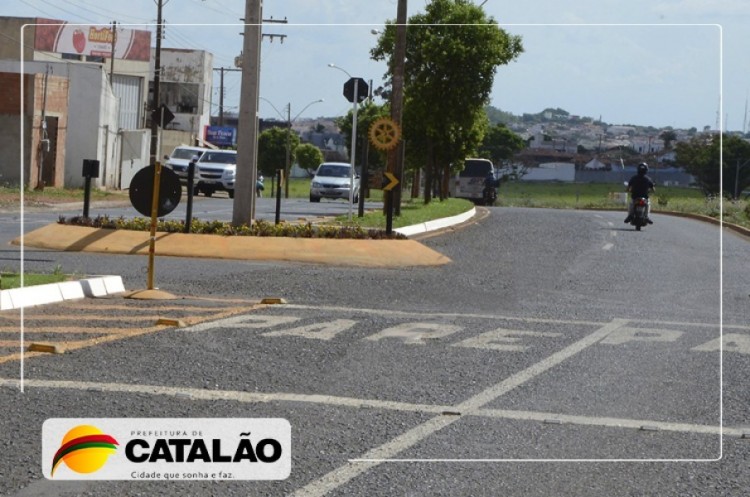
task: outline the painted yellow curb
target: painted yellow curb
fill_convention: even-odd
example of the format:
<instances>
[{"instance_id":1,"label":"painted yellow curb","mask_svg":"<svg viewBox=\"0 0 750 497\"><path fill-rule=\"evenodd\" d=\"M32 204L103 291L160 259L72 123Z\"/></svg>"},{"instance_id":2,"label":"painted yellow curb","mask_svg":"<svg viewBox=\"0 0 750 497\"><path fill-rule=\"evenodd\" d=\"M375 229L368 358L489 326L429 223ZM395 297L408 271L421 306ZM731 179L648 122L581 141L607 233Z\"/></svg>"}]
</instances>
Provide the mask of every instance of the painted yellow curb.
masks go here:
<instances>
[{"instance_id":1,"label":"painted yellow curb","mask_svg":"<svg viewBox=\"0 0 750 497\"><path fill-rule=\"evenodd\" d=\"M174 233L156 233L156 256L166 256L245 260L298 262L342 266L392 268L418 266L438 266L452 262L449 258L413 240L367 240L267 237L232 236ZM149 233L137 231L102 229L56 224L50 224L24 235L23 240L25 246L63 251L75 251L120 254L148 255ZM20 236L11 243L20 246Z\"/></svg>"}]
</instances>

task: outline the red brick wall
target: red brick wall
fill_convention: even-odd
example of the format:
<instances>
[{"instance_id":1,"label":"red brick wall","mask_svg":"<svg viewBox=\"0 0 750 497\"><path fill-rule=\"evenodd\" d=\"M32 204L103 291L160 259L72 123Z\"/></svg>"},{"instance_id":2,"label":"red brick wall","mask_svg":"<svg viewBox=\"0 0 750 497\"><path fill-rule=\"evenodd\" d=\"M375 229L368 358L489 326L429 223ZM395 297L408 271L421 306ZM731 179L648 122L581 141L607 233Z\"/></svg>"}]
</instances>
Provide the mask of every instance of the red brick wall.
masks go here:
<instances>
[{"instance_id":1,"label":"red brick wall","mask_svg":"<svg viewBox=\"0 0 750 497\"><path fill-rule=\"evenodd\" d=\"M55 173L52 183L45 186L64 186L65 149L68 114L68 92L69 82L67 78L56 76L49 76L47 80L46 103L44 96L44 74L23 75L25 106L21 101L21 75L16 73L0 73L0 86L3 90L0 100L0 115L15 116L20 117L23 108L24 129L29 131L25 131L24 141L25 171L26 186L35 187L39 173L40 150L42 133L41 125L43 108L47 116L58 118L58 125L54 165ZM17 136L17 128L8 131ZM19 152L9 151L14 157ZM9 145L15 147L19 145Z\"/></svg>"}]
</instances>

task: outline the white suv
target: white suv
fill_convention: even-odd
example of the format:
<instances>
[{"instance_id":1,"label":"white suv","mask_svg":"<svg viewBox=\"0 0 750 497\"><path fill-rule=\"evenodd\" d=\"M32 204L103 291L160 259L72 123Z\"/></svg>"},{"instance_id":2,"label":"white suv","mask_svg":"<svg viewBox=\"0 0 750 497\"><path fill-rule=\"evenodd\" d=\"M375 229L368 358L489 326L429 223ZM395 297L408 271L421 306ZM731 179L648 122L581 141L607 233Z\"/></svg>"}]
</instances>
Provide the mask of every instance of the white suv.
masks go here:
<instances>
[{"instance_id":1,"label":"white suv","mask_svg":"<svg viewBox=\"0 0 750 497\"><path fill-rule=\"evenodd\" d=\"M201 191L209 198L215 191L220 190L227 191L230 198L234 198L234 187L236 172L237 152L234 150L208 150L201 157L196 166L194 180L194 195Z\"/></svg>"},{"instance_id":2,"label":"white suv","mask_svg":"<svg viewBox=\"0 0 750 497\"><path fill-rule=\"evenodd\" d=\"M310 202L319 202L321 198L338 199L344 199L348 201L350 197L351 177L351 166L349 163L337 162L327 162L321 164L318 168L311 182L310 197ZM355 170L353 185L353 202L359 202L359 197L360 183L359 176Z\"/></svg>"},{"instance_id":3,"label":"white suv","mask_svg":"<svg viewBox=\"0 0 750 497\"><path fill-rule=\"evenodd\" d=\"M165 157L166 162L166 166L174 171L180 179L183 184L186 184L188 173L188 166L192 158L196 156L200 157L209 149L200 147L180 145L182 146L177 146L169 157Z\"/></svg>"}]
</instances>

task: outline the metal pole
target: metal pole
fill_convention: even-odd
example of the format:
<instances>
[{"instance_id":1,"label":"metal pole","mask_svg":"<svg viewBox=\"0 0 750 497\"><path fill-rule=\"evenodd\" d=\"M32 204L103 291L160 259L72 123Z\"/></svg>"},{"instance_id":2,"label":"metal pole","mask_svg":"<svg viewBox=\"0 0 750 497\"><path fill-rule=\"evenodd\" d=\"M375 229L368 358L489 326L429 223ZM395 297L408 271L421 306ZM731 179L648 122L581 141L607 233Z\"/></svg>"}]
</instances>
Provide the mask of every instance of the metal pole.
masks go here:
<instances>
[{"instance_id":1,"label":"metal pole","mask_svg":"<svg viewBox=\"0 0 750 497\"><path fill-rule=\"evenodd\" d=\"M358 97L359 77L354 85L353 98L352 136L351 141L351 160L349 201L348 216L348 220L352 222L354 190L354 179L356 151L357 127Z\"/></svg>"},{"instance_id":2,"label":"metal pole","mask_svg":"<svg viewBox=\"0 0 750 497\"><path fill-rule=\"evenodd\" d=\"M289 101L287 108L287 130L286 143L285 172L285 176L288 177L290 173L291 163L290 165L291 157L291 128L292 124L291 115L291 104ZM289 198L289 185L286 181L284 188L285 198Z\"/></svg>"},{"instance_id":3,"label":"metal pole","mask_svg":"<svg viewBox=\"0 0 750 497\"><path fill-rule=\"evenodd\" d=\"M223 126L224 122L224 69L222 66L220 69L220 96L219 119L219 126Z\"/></svg>"},{"instance_id":4,"label":"metal pole","mask_svg":"<svg viewBox=\"0 0 750 497\"><path fill-rule=\"evenodd\" d=\"M161 70L160 63L161 41L163 28L162 23L163 21L162 16L163 0L157 0L157 26L155 50L154 63L154 81L152 110L159 109L160 91L160 74ZM155 165L158 160L158 129L159 123L156 118L152 112L151 129L150 160L150 165Z\"/></svg>"},{"instance_id":5,"label":"metal pole","mask_svg":"<svg viewBox=\"0 0 750 497\"><path fill-rule=\"evenodd\" d=\"M279 169L277 172L277 182L276 201L275 224L280 224L281 190L283 174L283 170Z\"/></svg>"},{"instance_id":6,"label":"metal pole","mask_svg":"<svg viewBox=\"0 0 750 497\"><path fill-rule=\"evenodd\" d=\"M147 290L154 290L154 267L155 245L155 238L157 225L159 192L161 175L161 165L159 161L156 161L154 167L154 174L152 200L151 217L149 244L148 273L147 271Z\"/></svg>"},{"instance_id":7,"label":"metal pole","mask_svg":"<svg viewBox=\"0 0 750 497\"><path fill-rule=\"evenodd\" d=\"M195 162L191 160L188 166L187 191L187 202L185 226L184 233L190 233L191 229L192 219L193 199L194 189L194 184Z\"/></svg>"},{"instance_id":8,"label":"metal pole","mask_svg":"<svg viewBox=\"0 0 750 497\"><path fill-rule=\"evenodd\" d=\"M90 174L85 176L84 192L83 215L84 218L89 218L90 195L91 193L91 178Z\"/></svg>"},{"instance_id":9,"label":"metal pole","mask_svg":"<svg viewBox=\"0 0 750 497\"><path fill-rule=\"evenodd\" d=\"M369 186L369 140L365 139L363 146L364 157L362 163L362 168L360 182L359 200L358 205L358 217L364 217L364 209L365 195L367 194Z\"/></svg>"}]
</instances>

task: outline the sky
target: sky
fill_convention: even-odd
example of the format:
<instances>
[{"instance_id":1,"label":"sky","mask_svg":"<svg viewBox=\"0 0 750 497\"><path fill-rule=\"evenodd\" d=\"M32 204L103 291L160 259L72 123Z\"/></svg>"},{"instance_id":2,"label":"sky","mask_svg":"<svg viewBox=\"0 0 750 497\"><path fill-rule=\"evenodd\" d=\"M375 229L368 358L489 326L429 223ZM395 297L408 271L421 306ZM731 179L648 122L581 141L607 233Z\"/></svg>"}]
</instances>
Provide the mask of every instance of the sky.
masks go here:
<instances>
[{"instance_id":1,"label":"sky","mask_svg":"<svg viewBox=\"0 0 750 497\"><path fill-rule=\"evenodd\" d=\"M749 131L747 103L750 89L750 29L750 0L579 0L570 3L557 0L475 0L503 29L522 38L524 51L516 60L498 68L489 104L514 114L537 113L548 107L561 108L574 115L593 117L612 124L632 124L665 127ZM330 117L344 115L351 106L341 92L349 75L373 81L373 87L381 86L386 67L369 59L369 54L385 21L396 19L397 0L264 0L263 19L287 19L287 24L265 23L263 33L286 35L285 39L265 37L262 46L259 114L264 118L286 118L286 108L289 104L292 118ZM234 67L234 60L241 52L245 2L241 0L162 0L166 27L163 47L204 49L214 54L214 67ZM154 29L157 13L156 0L2 0L1 16L58 18L72 23L107 24L114 20L135 29ZM226 72L225 77L225 111L237 111L239 103L240 73ZM424 11L427 0L408 1L408 16ZM218 115L219 79L216 71L211 112Z\"/></svg>"}]
</instances>

